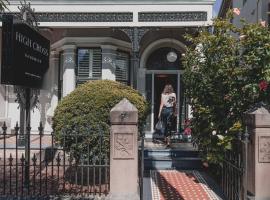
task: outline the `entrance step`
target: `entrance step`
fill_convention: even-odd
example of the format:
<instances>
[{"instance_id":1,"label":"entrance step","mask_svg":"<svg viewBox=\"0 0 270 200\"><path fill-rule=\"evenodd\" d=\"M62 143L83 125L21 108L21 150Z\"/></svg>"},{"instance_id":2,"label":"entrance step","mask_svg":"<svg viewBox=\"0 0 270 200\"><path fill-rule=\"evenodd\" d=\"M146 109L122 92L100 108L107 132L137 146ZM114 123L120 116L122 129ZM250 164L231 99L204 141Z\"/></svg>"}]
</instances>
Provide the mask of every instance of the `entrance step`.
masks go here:
<instances>
[{"instance_id":1,"label":"entrance step","mask_svg":"<svg viewBox=\"0 0 270 200\"><path fill-rule=\"evenodd\" d=\"M196 169L202 169L202 165L201 160L200 158L192 157L179 157L175 158L171 157L145 157L144 160L144 166L145 170L151 170L155 169L159 170L172 169L183 169L181 170L187 169L191 170Z\"/></svg>"},{"instance_id":2,"label":"entrance step","mask_svg":"<svg viewBox=\"0 0 270 200\"><path fill-rule=\"evenodd\" d=\"M185 169L194 170L198 170L202 169L202 162L200 157L199 156L199 151L198 151L193 147L191 143L172 143L171 148L166 148L163 142L159 143L149 142L145 141L144 156L144 169L147 170L157 170L172 169L176 169L187 170Z\"/></svg>"},{"instance_id":3,"label":"entrance step","mask_svg":"<svg viewBox=\"0 0 270 200\"><path fill-rule=\"evenodd\" d=\"M199 156L199 152L197 151L188 151L180 150L166 149L162 150L158 149L145 149L144 152L144 156L147 157L156 157L154 158L163 157L169 157L173 158L186 157L197 157Z\"/></svg>"}]
</instances>

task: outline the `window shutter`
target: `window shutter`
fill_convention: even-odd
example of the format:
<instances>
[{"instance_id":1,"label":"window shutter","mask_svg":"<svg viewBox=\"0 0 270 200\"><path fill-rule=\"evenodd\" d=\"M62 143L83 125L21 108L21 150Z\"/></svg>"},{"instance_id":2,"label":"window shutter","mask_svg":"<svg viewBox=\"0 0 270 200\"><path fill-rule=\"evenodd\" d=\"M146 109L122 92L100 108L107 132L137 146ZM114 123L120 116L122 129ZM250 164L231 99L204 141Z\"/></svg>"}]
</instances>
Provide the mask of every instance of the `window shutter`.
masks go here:
<instances>
[{"instance_id":1,"label":"window shutter","mask_svg":"<svg viewBox=\"0 0 270 200\"><path fill-rule=\"evenodd\" d=\"M115 71L116 81L118 81L124 84L128 84L129 82L129 54L125 52L117 52L116 59L116 69Z\"/></svg>"},{"instance_id":2,"label":"window shutter","mask_svg":"<svg viewBox=\"0 0 270 200\"><path fill-rule=\"evenodd\" d=\"M80 84L86 82L84 81L93 80L101 79L102 67L102 60L101 49L96 48L88 49L78 49L78 54L77 73L77 84Z\"/></svg>"}]
</instances>

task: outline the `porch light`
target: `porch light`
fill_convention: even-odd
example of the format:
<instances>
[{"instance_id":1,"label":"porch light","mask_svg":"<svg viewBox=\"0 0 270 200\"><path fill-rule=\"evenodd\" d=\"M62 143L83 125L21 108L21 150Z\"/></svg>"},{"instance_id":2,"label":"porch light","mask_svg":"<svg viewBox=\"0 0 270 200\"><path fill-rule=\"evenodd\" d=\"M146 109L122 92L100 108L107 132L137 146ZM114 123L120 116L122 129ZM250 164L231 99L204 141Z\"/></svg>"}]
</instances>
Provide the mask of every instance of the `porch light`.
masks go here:
<instances>
[{"instance_id":1,"label":"porch light","mask_svg":"<svg viewBox=\"0 0 270 200\"><path fill-rule=\"evenodd\" d=\"M170 51L167 55L167 60L170 62L175 62L177 59L177 55L174 51Z\"/></svg>"}]
</instances>

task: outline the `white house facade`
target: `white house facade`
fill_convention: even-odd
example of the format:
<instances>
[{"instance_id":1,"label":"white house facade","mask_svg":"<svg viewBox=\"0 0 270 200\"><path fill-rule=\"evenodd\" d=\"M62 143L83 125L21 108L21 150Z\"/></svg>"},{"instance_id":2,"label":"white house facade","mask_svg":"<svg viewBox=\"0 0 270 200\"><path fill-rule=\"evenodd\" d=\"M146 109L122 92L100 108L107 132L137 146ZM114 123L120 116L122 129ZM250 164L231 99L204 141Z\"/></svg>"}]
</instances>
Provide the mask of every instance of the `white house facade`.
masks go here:
<instances>
[{"instance_id":1,"label":"white house facade","mask_svg":"<svg viewBox=\"0 0 270 200\"><path fill-rule=\"evenodd\" d=\"M139 0L135 1L131 0L85 0L76 1L60 0L56 1L32 0L31 6L35 11L41 32L51 41L50 66L45 76L43 86L40 92L38 106L31 111L32 130L36 131L40 121L45 125L45 131L51 131L52 116L59 100L67 95L75 89L77 85L89 80L107 79L119 81L139 90L151 104L151 112L147 121L147 130L152 133L157 116L161 92L165 83L171 83L176 91L178 102L177 128L181 128L181 123L188 114L183 91L182 76L183 70L181 62L181 58L188 44L184 38L185 33L196 34L199 27L211 25L213 4L216 0ZM9 121L12 128L19 121L20 113L13 86L0 85L0 119ZM10 0L9 11L17 14L19 2Z\"/></svg>"}]
</instances>

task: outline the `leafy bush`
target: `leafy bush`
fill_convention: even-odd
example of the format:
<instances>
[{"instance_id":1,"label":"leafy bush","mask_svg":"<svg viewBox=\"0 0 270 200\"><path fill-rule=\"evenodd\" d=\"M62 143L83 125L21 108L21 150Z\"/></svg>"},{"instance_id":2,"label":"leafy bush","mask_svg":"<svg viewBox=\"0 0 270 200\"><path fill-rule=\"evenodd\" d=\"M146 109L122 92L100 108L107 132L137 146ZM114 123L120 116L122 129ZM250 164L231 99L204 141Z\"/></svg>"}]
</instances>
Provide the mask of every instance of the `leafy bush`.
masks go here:
<instances>
[{"instance_id":1,"label":"leafy bush","mask_svg":"<svg viewBox=\"0 0 270 200\"><path fill-rule=\"evenodd\" d=\"M193 136L201 151L205 159L213 163L219 163L222 159L225 151L232 148L232 141L236 136L239 131L243 131L243 113L259 102L263 102L269 105L270 101L270 34L269 29L259 23L253 24L249 24L243 21L240 28L231 23L234 14L230 11L225 19L214 19L211 33L208 29L200 31L197 37L190 36L186 38L193 44L188 49L185 56L184 65L185 69L184 80L186 87L186 93L190 100L193 112L193 118L191 124Z\"/></svg>"},{"instance_id":2,"label":"leafy bush","mask_svg":"<svg viewBox=\"0 0 270 200\"><path fill-rule=\"evenodd\" d=\"M130 87L114 81L104 80L98 80L96 81L89 81L79 86L71 93L67 96L63 98L56 108L53 120L53 127L57 141L67 150L71 152L76 158L82 158L82 155L89 157L86 153L90 148L92 155L98 155L100 150L99 147L100 137L100 133L102 133L102 147L101 153L103 156L109 152L109 127L110 123L109 114L111 109L124 98L127 98L131 103L135 105L139 112L139 129L141 130L145 122L149 109L148 103L145 101L144 97L135 90Z\"/></svg>"}]
</instances>

